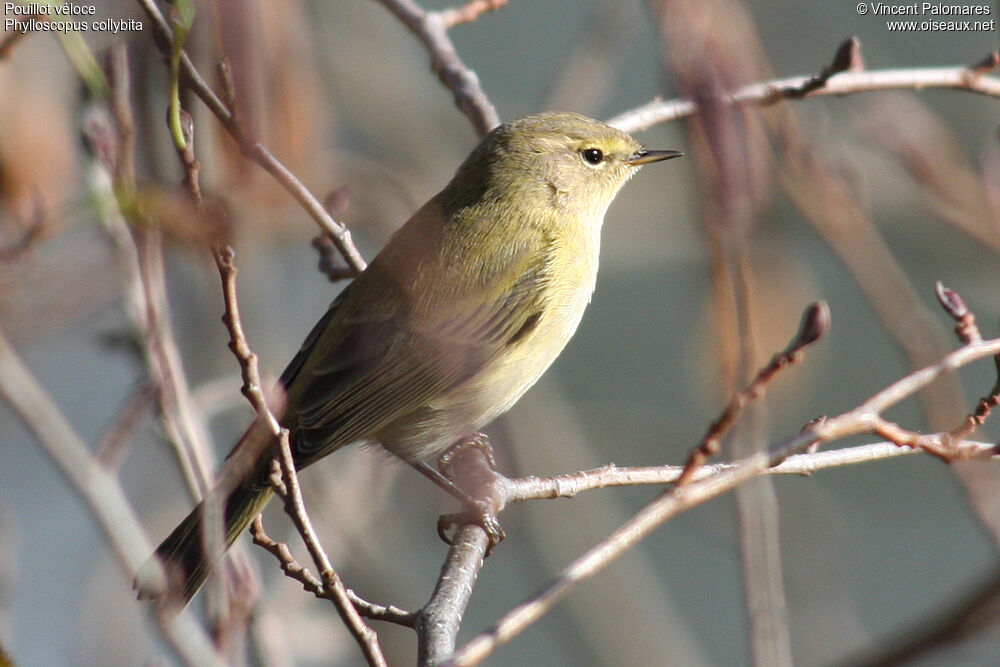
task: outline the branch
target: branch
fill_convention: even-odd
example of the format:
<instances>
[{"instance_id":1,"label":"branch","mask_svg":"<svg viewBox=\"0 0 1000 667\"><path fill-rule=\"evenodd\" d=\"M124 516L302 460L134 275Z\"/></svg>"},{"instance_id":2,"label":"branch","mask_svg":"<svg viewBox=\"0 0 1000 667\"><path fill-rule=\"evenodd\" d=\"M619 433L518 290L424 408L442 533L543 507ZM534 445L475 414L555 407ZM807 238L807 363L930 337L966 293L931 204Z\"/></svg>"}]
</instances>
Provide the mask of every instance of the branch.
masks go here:
<instances>
[{"instance_id":1,"label":"branch","mask_svg":"<svg viewBox=\"0 0 1000 667\"><path fill-rule=\"evenodd\" d=\"M946 88L971 92L993 97L1000 97L1000 78L985 75L996 66L997 53L993 52L983 61L972 66L880 70L870 71L842 71L846 68L860 66L860 58L855 58L849 49L846 54L842 44L832 64L818 75L805 75L750 84L723 96L724 100L733 105L769 106L783 100L826 95L842 96L854 93L902 89ZM699 113L698 104L690 99L682 98L668 101L655 100L645 105L621 114L606 122L627 132L636 132L660 123L688 117ZM853 38L844 44L856 44Z\"/></svg>"},{"instance_id":2,"label":"branch","mask_svg":"<svg viewBox=\"0 0 1000 667\"><path fill-rule=\"evenodd\" d=\"M671 484L677 482L687 466L620 466L611 463L588 470L547 477L528 476L517 478L509 478L504 482L508 502L560 498L572 498L583 492L612 487ZM793 455L765 471L770 475L793 475L808 476L822 470L872 462L922 453L920 449L900 446L897 442L884 441L851 447ZM993 443L964 440L958 445L965 453L963 458L1000 460L1000 449ZM703 464L692 474L691 482L704 479L734 468L736 463Z\"/></svg>"},{"instance_id":3,"label":"branch","mask_svg":"<svg viewBox=\"0 0 1000 667\"><path fill-rule=\"evenodd\" d=\"M475 524L461 526L457 529L431 598L419 613L416 626L418 641L418 665L438 665L454 652L462 618L473 591L489 545L489 538L484 530Z\"/></svg>"},{"instance_id":4,"label":"branch","mask_svg":"<svg viewBox=\"0 0 1000 667\"><path fill-rule=\"evenodd\" d=\"M364 270L366 264L352 241L350 232L342 225L333 219L318 200L299 179L246 130L232 105L232 80L226 76L227 69L223 67L223 75L229 95L228 104L218 97L201 76L183 50L180 55L180 67L185 86L198 96L221 122L240 147L243 154L253 160L275 178L300 204L320 227L333 241L355 274ZM173 33L153 0L137 0L152 21L154 38L162 54L169 56Z\"/></svg>"},{"instance_id":5,"label":"branch","mask_svg":"<svg viewBox=\"0 0 1000 667\"><path fill-rule=\"evenodd\" d=\"M468 23L477 20L480 15L489 11L496 11L507 5L509 0L470 0L464 5L459 7L441 10L438 12L446 29L462 23Z\"/></svg>"},{"instance_id":6,"label":"branch","mask_svg":"<svg viewBox=\"0 0 1000 667\"><path fill-rule=\"evenodd\" d=\"M282 570L288 577L300 583L305 591L320 599L332 600L332 593L326 589L321 581L295 559L286 543L276 541L267 534L263 526L261 515L258 515L250 526L254 544L262 547L277 559ZM347 592L354 606L362 616L374 620L380 620L407 627L414 627L417 615L394 606L384 606L371 603L361 598L348 588Z\"/></svg>"},{"instance_id":7,"label":"branch","mask_svg":"<svg viewBox=\"0 0 1000 667\"><path fill-rule=\"evenodd\" d=\"M223 320L230 334L230 348L239 361L244 382L242 391L257 412L259 421L264 424L278 443L278 457L273 461L272 486L285 503L285 509L302 537L319 571L326 598L331 600L349 631L354 636L370 665L387 665L376 634L364 621L356 610L344 584L333 569L329 558L316 536L301 494L289 442L289 431L284 428L269 406L263 391L260 376L258 358L247 343L240 318L235 282L237 270L233 260L234 254L231 248L217 248L215 254L223 286L225 309ZM259 543L275 553L262 539ZM241 456L254 453L242 451Z\"/></svg>"},{"instance_id":8,"label":"branch","mask_svg":"<svg viewBox=\"0 0 1000 667\"><path fill-rule=\"evenodd\" d=\"M135 337L151 382L156 386L161 422L181 468L189 491L196 500L203 497L210 485L211 474L205 425L192 399L170 322L159 232L146 220L136 204L135 177L133 166L134 126L128 88L128 69L124 46L113 50L109 64L113 121L102 107L95 107L84 120L84 132L96 161L108 173L109 179L94 179L92 185L103 227L114 245L128 295L126 313L131 321Z\"/></svg>"},{"instance_id":9,"label":"branch","mask_svg":"<svg viewBox=\"0 0 1000 667\"><path fill-rule=\"evenodd\" d=\"M774 356L768 364L758 372L756 376L744 390L735 394L721 416L712 423L702 441L691 453L685 466L684 471L676 482L678 486L682 486L692 479L695 472L710 457L717 453L721 446L721 439L733 425L747 404L761 397L769 384L783 368L801 361L803 348L817 341L830 326L830 314L828 305L823 300L810 305L803 314L799 330L784 350Z\"/></svg>"},{"instance_id":10,"label":"branch","mask_svg":"<svg viewBox=\"0 0 1000 667\"><path fill-rule=\"evenodd\" d=\"M274 463L272 474L272 486L285 503L285 509L303 540L319 571L327 599L331 600L348 630L356 640L370 665L386 667L387 663L379 645L378 636L362 619L338 574L334 571L328 556L319 541L307 512L301 493L289 444L287 429L282 429L279 439L279 455Z\"/></svg>"},{"instance_id":11,"label":"branch","mask_svg":"<svg viewBox=\"0 0 1000 667\"><path fill-rule=\"evenodd\" d=\"M466 8L458 10L426 11L413 0L379 0L391 12L405 24L424 45L430 57L432 69L445 87L452 92L456 106L467 116L479 137L486 134L500 123L498 114L482 88L476 74L462 62L447 32L448 28L471 17L477 16L486 9L497 9L506 2L471 3Z\"/></svg>"},{"instance_id":12,"label":"branch","mask_svg":"<svg viewBox=\"0 0 1000 667\"><path fill-rule=\"evenodd\" d=\"M438 526L439 535L451 545L430 599L420 611L417 621L418 665L439 665L454 653L460 624L486 557L496 542L481 522L488 516L495 522L495 517L505 506L504 484L507 480L495 470L492 454L485 436L479 434L445 452L438 460L439 468L463 490L484 507L488 507L487 514L469 510L466 515L447 515L440 518ZM450 540L444 537L442 521L459 524Z\"/></svg>"},{"instance_id":13,"label":"branch","mask_svg":"<svg viewBox=\"0 0 1000 667\"><path fill-rule=\"evenodd\" d=\"M0 330L0 394L31 432L40 446L76 491L106 536L110 546L130 578L135 575L153 549L116 476L92 457L87 446L10 345ZM173 622L164 626L163 634L180 656L191 665L222 665L226 662L216 651L210 639L190 612L182 611ZM149 586L162 590L167 583L162 568L156 567L150 574Z\"/></svg>"},{"instance_id":14,"label":"branch","mask_svg":"<svg viewBox=\"0 0 1000 667\"><path fill-rule=\"evenodd\" d=\"M937 363L914 372L879 392L854 409L837 417L815 422L791 439L738 461L730 467L681 487L674 487L646 506L604 540L574 561L530 598L507 613L495 624L475 637L452 657L452 665L473 665L479 663L499 646L507 642L545 614L575 586L592 577L673 516L731 490L808 447L859 434L875 432L882 422L880 413L912 395L940 376L979 359L1000 354L1000 338L971 343L947 355ZM996 447L986 450L971 447L967 455L986 459L996 455Z\"/></svg>"}]
</instances>

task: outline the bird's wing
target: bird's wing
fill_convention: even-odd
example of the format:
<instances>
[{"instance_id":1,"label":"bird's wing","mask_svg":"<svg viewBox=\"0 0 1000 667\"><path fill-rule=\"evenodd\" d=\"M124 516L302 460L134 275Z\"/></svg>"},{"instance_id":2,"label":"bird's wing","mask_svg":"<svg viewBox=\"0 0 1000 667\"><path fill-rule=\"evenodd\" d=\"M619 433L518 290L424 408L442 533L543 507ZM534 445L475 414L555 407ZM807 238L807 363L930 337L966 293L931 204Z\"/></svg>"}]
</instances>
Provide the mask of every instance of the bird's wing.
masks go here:
<instances>
[{"instance_id":1,"label":"bird's wing","mask_svg":"<svg viewBox=\"0 0 1000 667\"><path fill-rule=\"evenodd\" d=\"M377 260L333 303L282 376L289 398L285 421L295 432L293 444L296 463L301 467L352 441L366 438L397 418L424 405L478 373L509 346L518 343L536 326L541 315L543 289L546 282L546 254L524 251L492 268L501 284L510 285L498 296L479 286L449 284L432 288L433 295L413 292L421 289L388 277L388 272Z\"/></svg>"}]
</instances>

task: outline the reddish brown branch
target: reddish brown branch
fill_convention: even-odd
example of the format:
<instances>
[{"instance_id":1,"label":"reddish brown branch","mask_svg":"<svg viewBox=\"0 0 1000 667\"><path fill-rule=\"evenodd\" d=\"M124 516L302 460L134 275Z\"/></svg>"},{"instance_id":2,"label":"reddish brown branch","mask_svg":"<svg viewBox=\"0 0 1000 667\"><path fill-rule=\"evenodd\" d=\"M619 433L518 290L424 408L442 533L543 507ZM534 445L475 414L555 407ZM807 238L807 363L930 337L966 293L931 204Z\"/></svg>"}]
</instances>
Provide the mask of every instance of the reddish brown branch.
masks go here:
<instances>
[{"instance_id":1,"label":"reddish brown branch","mask_svg":"<svg viewBox=\"0 0 1000 667\"><path fill-rule=\"evenodd\" d=\"M719 451L722 439L733 425L748 403L761 397L771 382L783 368L801 361L803 348L819 339L830 326L830 313L826 302L820 301L810 305L803 314L799 330L784 350L774 355L768 364L762 368L744 390L734 395L722 414L712 423L699 445L692 450L685 465L684 470L676 482L676 486L683 486L692 480L698 468Z\"/></svg>"}]
</instances>

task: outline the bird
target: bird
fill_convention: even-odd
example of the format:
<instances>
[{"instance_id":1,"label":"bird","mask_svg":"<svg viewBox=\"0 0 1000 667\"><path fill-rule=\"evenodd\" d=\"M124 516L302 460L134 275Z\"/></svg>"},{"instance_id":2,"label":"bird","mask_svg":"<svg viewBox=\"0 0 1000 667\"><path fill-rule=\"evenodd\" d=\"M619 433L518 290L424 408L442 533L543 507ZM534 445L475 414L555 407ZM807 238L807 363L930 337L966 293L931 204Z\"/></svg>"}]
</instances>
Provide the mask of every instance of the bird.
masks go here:
<instances>
[{"instance_id":1,"label":"bird","mask_svg":"<svg viewBox=\"0 0 1000 667\"><path fill-rule=\"evenodd\" d=\"M627 133L590 118L569 112L546 112L525 116L498 126L481 139L447 185L393 234L371 263L335 298L280 377L279 386L284 395L280 424L289 431L289 448L298 471L346 445L359 442L379 446L414 467L477 432L514 405L555 360L575 332L594 291L598 269L601 229L606 211L619 190L641 166L683 155L675 150L647 150ZM205 516L208 500L203 500L157 548L154 555L168 574L168 594L186 604L202 585L212 567L274 495L268 478L276 449L268 425L258 416L227 457L215 488L206 496L219 506L219 540L206 540ZM136 581L141 597L156 597L164 592L150 589L141 569Z\"/></svg>"}]
</instances>

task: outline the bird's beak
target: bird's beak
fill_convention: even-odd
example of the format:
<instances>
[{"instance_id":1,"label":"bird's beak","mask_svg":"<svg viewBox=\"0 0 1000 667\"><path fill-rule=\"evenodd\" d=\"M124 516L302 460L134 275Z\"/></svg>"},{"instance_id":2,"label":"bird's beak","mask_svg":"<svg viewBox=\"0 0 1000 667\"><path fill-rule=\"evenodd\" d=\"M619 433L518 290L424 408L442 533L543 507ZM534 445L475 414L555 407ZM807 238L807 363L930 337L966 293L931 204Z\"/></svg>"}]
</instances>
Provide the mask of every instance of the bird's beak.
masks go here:
<instances>
[{"instance_id":1,"label":"bird's beak","mask_svg":"<svg viewBox=\"0 0 1000 667\"><path fill-rule=\"evenodd\" d=\"M639 149L626 160L629 165L638 166L683 156L683 153L675 150L655 150Z\"/></svg>"}]
</instances>

